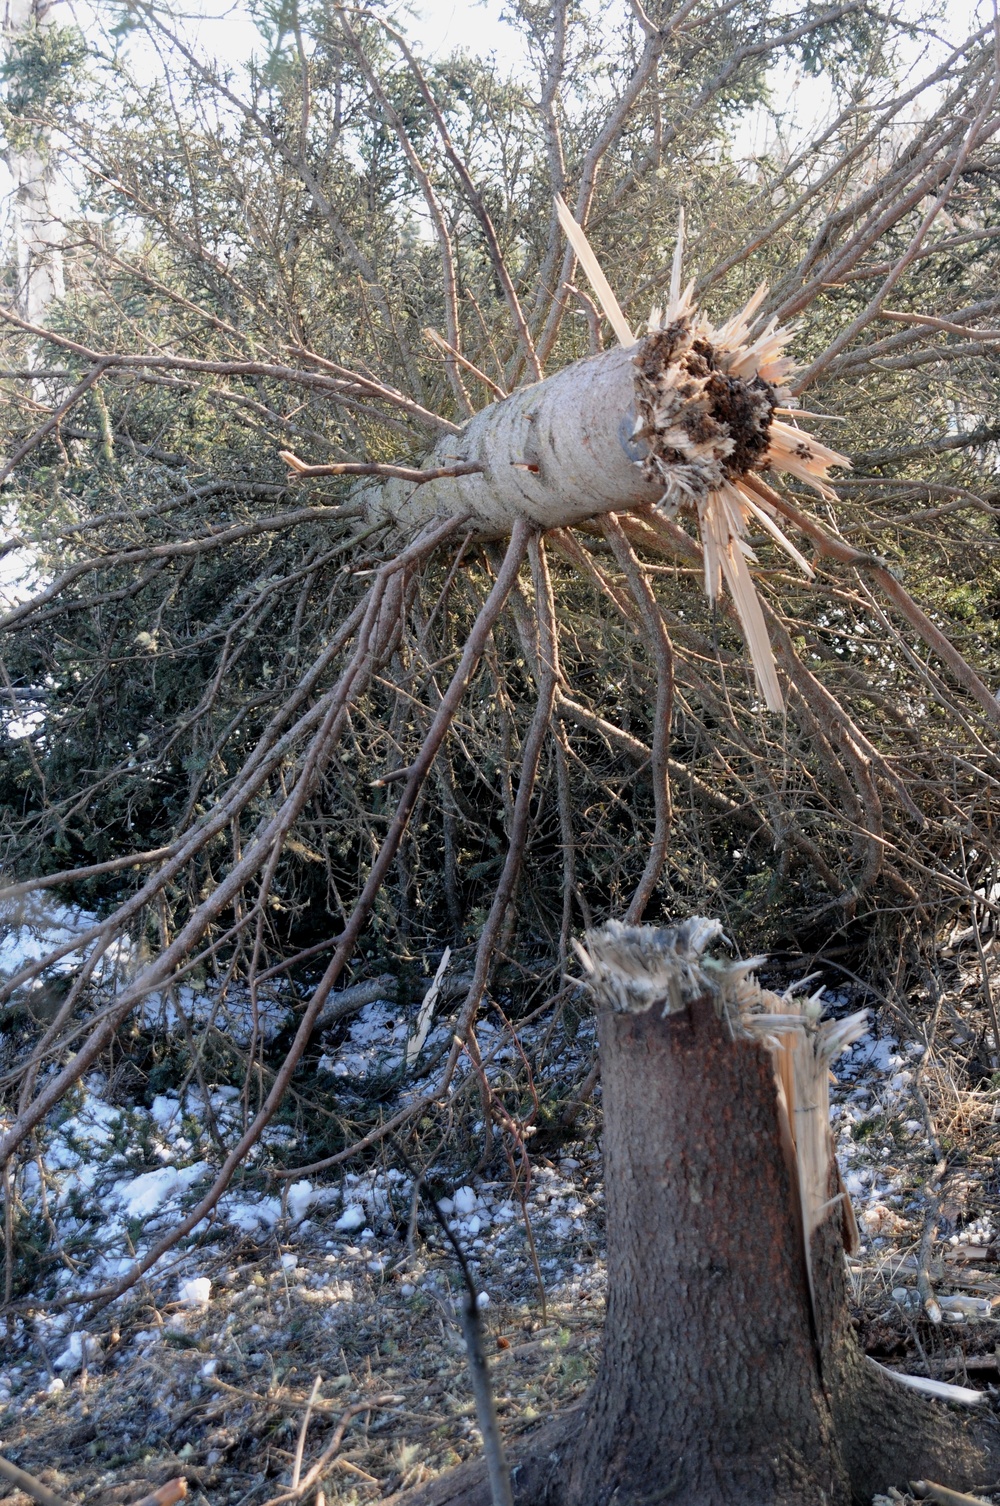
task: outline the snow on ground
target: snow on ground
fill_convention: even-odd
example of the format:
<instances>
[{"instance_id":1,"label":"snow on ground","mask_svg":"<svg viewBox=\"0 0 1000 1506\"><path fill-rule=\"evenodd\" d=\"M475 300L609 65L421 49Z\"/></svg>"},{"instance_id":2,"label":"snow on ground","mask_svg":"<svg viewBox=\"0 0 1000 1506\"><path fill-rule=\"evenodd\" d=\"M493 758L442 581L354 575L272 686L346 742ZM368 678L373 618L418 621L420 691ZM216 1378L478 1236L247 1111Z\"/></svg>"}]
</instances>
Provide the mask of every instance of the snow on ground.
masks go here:
<instances>
[{"instance_id":1,"label":"snow on ground","mask_svg":"<svg viewBox=\"0 0 1000 1506\"><path fill-rule=\"evenodd\" d=\"M36 553L30 545L10 546L17 533L18 516L15 504L8 503L0 508L0 541L8 546L0 556L0 614L5 613L26 601L47 583L38 570ZM35 733L44 722L45 689L11 690L9 686L0 704L0 739L20 740Z\"/></svg>"},{"instance_id":2,"label":"snow on ground","mask_svg":"<svg viewBox=\"0 0 1000 1506\"><path fill-rule=\"evenodd\" d=\"M46 1124L35 1159L21 1171L19 1193L44 1251L30 1321L9 1324L0 1380L0 1416L29 1430L81 1406L86 1375L159 1376L170 1401L143 1422L143 1456L170 1432L170 1418L215 1395L277 1396L263 1377L268 1365L335 1375L339 1352L355 1385L414 1392L395 1411L416 1416L431 1374L461 1394L463 1366L450 1255L410 1236L414 1217L412 1177L386 1160L335 1168L323 1176L278 1182L265 1176L272 1151L294 1165L298 1140L291 1124L273 1124L248 1169L224 1194L213 1216L157 1264L141 1285L90 1324L79 1296L118 1278L204 1195L221 1160L246 1123L244 1094L230 1083L189 1084L123 1103L101 1075L93 1072ZM520 1366L539 1371L526 1390L511 1382L501 1394L522 1422L579 1394L591 1374L599 1340L605 1282L601 1156L588 1131L559 1153L534 1155L526 1199L513 1195L509 1177L473 1175L458 1162L438 1164L439 1207L470 1256L496 1343L499 1379L514 1329L544 1335L513 1346ZM924 1217L913 1168L933 1159L918 1088L926 1047L875 1024L833 1067L831 1122L841 1168L857 1214L864 1247L858 1269L885 1271L885 1300L903 1323L919 1318L912 1254ZM405 1063L418 1012L383 1000L368 1005L324 1042L320 1078L339 1114L377 1091L387 1114L432 1081L454 1027L443 1008L416 1061ZM585 1017L569 1035L546 1018L523 1029L520 1046L535 1068L538 1098L583 1078L594 1050L594 1022ZM179 1009L196 1025L254 1031L250 1003L233 989L221 1000L206 989L183 988L146 1004L144 1028L179 1033ZM253 1462L239 1475L234 1438L206 1425L174 1455L233 1485L230 1500L243 1499ZM476 1448L465 1401L425 1437L420 1458L437 1469ZM940 1293L949 1333L993 1328L993 1300L979 1291ZM520 1054L500 1021L487 1015L476 1028L487 1074L498 1083L519 1066ZM373 1423L369 1452L352 1453L358 1468L392 1480L398 1454L377 1442ZM968 1247L988 1245L995 1230L986 1212L963 1218L949 1238ZM417 1345L407 1382L393 1359L402 1331ZM16 966L38 942L27 935L5 943L4 966ZM832 993L826 1005L837 1016L857 1007L851 994ZM51 921L68 933L90 918L53 910ZM134 1458L139 1434L125 1427L121 1458ZM425 1239L434 1227L423 1206L417 1212ZM275 1030L284 1026L286 1005L276 996ZM461 1071L451 1093L469 1090ZM540 1317L543 1292L550 1326Z\"/></svg>"},{"instance_id":3,"label":"snow on ground","mask_svg":"<svg viewBox=\"0 0 1000 1506\"><path fill-rule=\"evenodd\" d=\"M253 1110L237 1086L216 1084L197 1085L153 1094L149 1103L119 1101L99 1071L85 1078L51 1116L39 1138L39 1155L21 1169L18 1188L27 1214L47 1227L49 1248L61 1251L61 1263L40 1276L37 1297L61 1304L120 1277L157 1242L206 1191L220 1162L219 1144L233 1144ZM410 1220L411 1179L393 1168L371 1171L346 1170L325 1186L302 1180L262 1187L259 1174L234 1183L220 1200L211 1224L262 1240L280 1228L283 1237L297 1239L319 1232L331 1235L330 1249L343 1239L371 1247L373 1263L392 1259L382 1245ZM453 1022L443 1018L432 1028L417 1059L404 1071L406 1048L416 1022L390 1001L375 1001L350 1020L344 1041L324 1055L319 1064L342 1106L359 1101L372 1082L397 1079L401 1101L421 1088L450 1042ZM194 1032L214 1025L240 1044L270 1038L288 1023L289 1007L278 994L252 1008L245 991L181 988L147 997L140 1009L142 1027L184 1039L181 1014ZM8 976L94 922L94 916L57 905L43 896L8 912L6 933L0 941L0 971ZM448 1211L453 1228L477 1256L507 1254L523 1225L523 1213L498 1184L461 1187ZM545 1167L536 1173L531 1207L544 1209L559 1241L596 1239L580 1218L585 1211L570 1181ZM480 1048L492 1076L503 1071L517 1053L502 1028L486 1017L477 1028ZM293 1153L296 1137L288 1125L271 1124L249 1166L264 1169L270 1147ZM550 1061L549 1076L585 1063L593 1042L593 1026L585 1024L571 1050ZM548 1280L555 1284L583 1268L571 1258L547 1261ZM183 1248L160 1261L164 1270L187 1269ZM523 1039L529 1053L543 1030L541 1026ZM118 957L119 980L128 973L128 957ZM59 967L69 969L78 954L71 952ZM452 1092L463 1088L464 1069L457 1076ZM193 1237L209 1232L205 1222Z\"/></svg>"},{"instance_id":4,"label":"snow on ground","mask_svg":"<svg viewBox=\"0 0 1000 1506\"><path fill-rule=\"evenodd\" d=\"M92 1073L48 1125L39 1157L23 1169L20 1192L31 1214L44 1217L69 1259L47 1282L49 1298L65 1300L122 1275L203 1195L220 1160L217 1142L232 1143L245 1125L243 1097L234 1086L210 1086L207 1107L200 1088L190 1084L182 1094L156 1093L149 1106L110 1104L102 1076ZM438 1204L470 1255L485 1270L502 1269L506 1283L536 1281L524 1219L530 1219L545 1289L553 1295L602 1286L602 1190L594 1180L599 1158L593 1149L584 1159L571 1155L554 1164L535 1164L525 1207L502 1181L468 1178ZM339 1171L327 1182L304 1179L262 1186L258 1176L226 1191L213 1218L213 1240L222 1227L262 1242L278 1234L286 1244L336 1251L353 1245L363 1249L372 1270L397 1263L411 1216L412 1182L408 1174L392 1166ZM914 1065L923 1051L921 1044L868 1033L833 1066L837 1077L831 1116L841 1168L866 1241L875 1250L887 1245L907 1200L906 1179L888 1150L864 1131L895 1114L912 1146L926 1145L926 1131L909 1104ZM401 1073L411 1020L388 1000L367 1005L351 1023L342 1045L325 1053L321 1064L344 1103L371 1081ZM539 1082L582 1075L593 1045L593 1026L585 1021L573 1042L549 1062ZM484 1019L477 1036L491 1075L503 1071L515 1052L501 1027ZM293 1150L294 1137L285 1125L267 1130L257 1163L263 1167L269 1145ZM180 1274L197 1264L196 1248L164 1256L162 1269ZM450 1038L448 1021L438 1025L424 1049L430 1055ZM521 1045L530 1057L545 1026L525 1030ZM993 1228L984 1221L964 1237L987 1244ZM415 1089L403 1079L400 1100ZM849 1001L833 996L832 1006L842 1009Z\"/></svg>"},{"instance_id":5,"label":"snow on ground","mask_svg":"<svg viewBox=\"0 0 1000 1506\"><path fill-rule=\"evenodd\" d=\"M150 992L139 1009L143 1026L158 1033L179 1034L184 1030L184 1022L195 1032L212 1027L225 1032L238 1046L247 1047L254 1042L270 1043L287 1025L290 1017L290 1004L284 984L278 980L268 991L260 990L252 1001L245 989L231 986L224 988L207 985L199 990L182 984L166 992Z\"/></svg>"},{"instance_id":6,"label":"snow on ground","mask_svg":"<svg viewBox=\"0 0 1000 1506\"><path fill-rule=\"evenodd\" d=\"M46 1222L54 1245L64 1251L63 1265L49 1274L47 1296L65 1301L125 1273L204 1194L220 1161L219 1145L231 1144L246 1126L250 1105L233 1085L209 1084L207 1104L201 1086L154 1094L150 1104L109 1102L103 1076L93 1072L53 1115L41 1138L40 1154L22 1170L20 1192L29 1214ZM532 1263L523 1221L544 1224L541 1276L550 1290L601 1282L601 1190L592 1186L594 1166L571 1156L556 1166L535 1165L526 1208L498 1181L463 1182L441 1205L454 1231L477 1261L501 1262L508 1276L527 1272ZM913 1099L914 1075L925 1049L923 1044L869 1031L834 1064L831 1118L841 1169L865 1238L876 1251L890 1241L907 1203L906 1177L876 1133L890 1119L900 1122L909 1150L927 1148L926 1128ZM379 1267L394 1259L393 1244L410 1223L411 1177L392 1167L341 1171L324 1184L304 1180L262 1186L259 1174L227 1189L211 1223L262 1241L278 1230L285 1240L311 1242L320 1237L329 1250L346 1240L365 1246ZM367 1005L349 1022L344 1039L318 1062L343 1110L360 1101L373 1083L394 1083L399 1104L420 1090L451 1039L451 1020L437 1020L416 1061L406 1068L406 1048L415 1027L411 1011L383 999ZM193 1030L215 1024L241 1043L271 1037L288 1023L289 1007L278 994L252 1008L244 992L232 987L224 994L184 986L146 998L140 1014L144 1028L180 1035L182 1013ZM8 974L94 919L43 899L22 908L0 944L0 971ZM537 1086L579 1080L593 1051L593 1021L584 1020L573 1038L550 1050ZM487 1016L476 1029L487 1072L495 1081L520 1054L503 1027ZM294 1156L295 1136L287 1125L271 1124L249 1165L264 1170L270 1146ZM545 1021L524 1031L520 1044L530 1060L550 1027ZM994 1232L983 1220L962 1237L987 1245ZM184 1270L188 1259L182 1248L163 1258L164 1269ZM851 1008L848 994L831 994L826 1003L835 1014ZM465 1086L461 1069L451 1093ZM590 1190L581 1198L580 1179Z\"/></svg>"},{"instance_id":7,"label":"snow on ground","mask_svg":"<svg viewBox=\"0 0 1000 1506\"><path fill-rule=\"evenodd\" d=\"M290 1021L290 1003L286 983L277 979L252 1000L245 989L207 983L201 989L182 984L168 990L149 993L140 1006L141 1023L150 1032L183 1036L185 1031L215 1027L243 1048L255 1041L269 1043ZM43 891L0 903L0 981L5 981L60 948L68 948L63 956L25 984L16 999L30 1009L37 1008L36 999L58 997L60 980L75 972L84 953L70 944L98 923L98 916L79 907L65 906ZM118 940L106 949L92 973L94 988L117 988L134 975L142 955L126 941Z\"/></svg>"},{"instance_id":8,"label":"snow on ground","mask_svg":"<svg viewBox=\"0 0 1000 1506\"><path fill-rule=\"evenodd\" d=\"M31 963L39 961L53 950L68 944L98 921L95 915L80 908L62 905L43 892L0 903L0 980L9 979ZM106 954L95 973L95 982L100 983L110 978L126 959L120 946ZM46 976L72 973L79 965L80 950L72 949L46 971ZM28 987L36 988L40 985L36 981Z\"/></svg>"}]
</instances>

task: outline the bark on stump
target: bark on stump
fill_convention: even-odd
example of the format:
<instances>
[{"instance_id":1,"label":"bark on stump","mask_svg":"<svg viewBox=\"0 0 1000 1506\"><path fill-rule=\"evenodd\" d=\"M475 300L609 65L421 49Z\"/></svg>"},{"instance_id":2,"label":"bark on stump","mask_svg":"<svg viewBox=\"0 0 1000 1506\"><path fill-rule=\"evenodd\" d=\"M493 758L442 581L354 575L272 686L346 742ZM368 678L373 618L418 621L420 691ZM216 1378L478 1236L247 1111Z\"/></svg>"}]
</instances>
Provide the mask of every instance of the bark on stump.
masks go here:
<instances>
[{"instance_id":1,"label":"bark on stump","mask_svg":"<svg viewBox=\"0 0 1000 1506\"><path fill-rule=\"evenodd\" d=\"M959 1489L976 1488L997 1473L1000 1445L992 1418L975 1409L953 1407L911 1390L862 1355L850 1321L844 1259L844 1211L827 1123L826 1063L845 1027L819 1025L816 1012L760 991L742 968L714 960L703 952L720 928L696 919L669 930L612 926L587 938L589 981L598 1002L602 1066L609 1295L603 1353L596 1381L582 1404L515 1446L512 1473L517 1506L736 1506L870 1506L872 1494L923 1476ZM490 1506L482 1466L471 1464L400 1498L410 1506ZM803 1051L792 1073L792 1049Z\"/></svg>"},{"instance_id":2,"label":"bark on stump","mask_svg":"<svg viewBox=\"0 0 1000 1506\"><path fill-rule=\"evenodd\" d=\"M578 1506L649 1497L655 1487L694 1506L736 1500L751 1506L790 1506L821 1501L840 1506L850 1498L810 1327L809 1294L793 1213L792 1191L776 1125L774 1078L767 1048L750 1039L734 1041L712 995L702 995L681 1012L602 1013L600 1020L608 1235L608 1303L602 1359L584 1433L567 1482L567 1500Z\"/></svg>"}]
</instances>

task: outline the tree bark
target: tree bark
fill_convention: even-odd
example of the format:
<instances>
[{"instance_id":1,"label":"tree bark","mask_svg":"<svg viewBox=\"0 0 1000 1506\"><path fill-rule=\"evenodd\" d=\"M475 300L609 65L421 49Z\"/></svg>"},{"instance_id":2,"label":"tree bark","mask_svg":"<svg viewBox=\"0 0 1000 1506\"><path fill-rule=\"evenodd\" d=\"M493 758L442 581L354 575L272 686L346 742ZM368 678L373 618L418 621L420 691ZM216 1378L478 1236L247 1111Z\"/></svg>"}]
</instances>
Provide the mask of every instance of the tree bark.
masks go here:
<instances>
[{"instance_id":1,"label":"tree bark","mask_svg":"<svg viewBox=\"0 0 1000 1506\"><path fill-rule=\"evenodd\" d=\"M61 182L48 131L40 126L29 133L29 138L7 148L6 161L14 185L12 237L16 256L17 274L16 307L24 319L33 324L42 323L48 307L65 293L63 253L64 228L58 210ZM3 8L3 43L9 62L16 62L18 45L32 29L42 30L55 25L54 6L57 0L7 0Z\"/></svg>"},{"instance_id":2,"label":"tree bark","mask_svg":"<svg viewBox=\"0 0 1000 1506\"><path fill-rule=\"evenodd\" d=\"M714 996L703 993L679 1013L600 1013L609 1294L602 1361L565 1497L572 1506L598 1506L648 1498L653 1487L692 1506L738 1500L746 1506L846 1506L849 1492L811 1328L808 1288L789 1175L780 1143L770 1051L755 1039L734 1040Z\"/></svg>"},{"instance_id":3,"label":"tree bark","mask_svg":"<svg viewBox=\"0 0 1000 1506\"><path fill-rule=\"evenodd\" d=\"M588 936L584 957L598 1004L602 1067L608 1260L608 1305L599 1375L583 1404L510 1450L517 1506L733 1506L870 1506L873 1493L925 1476L968 1490L997 1472L1000 1447L995 1425L981 1410L948 1406L909 1389L862 1354L850 1318L844 1256L844 1213L827 1121L826 1078L829 1053L849 1037L843 1025L822 1026L811 1009L768 994L747 980L746 969L702 954L719 928L697 919L668 930L614 926ZM482 1466L469 1465L397 1500L407 1506L490 1506ZM795 1061L778 1031L804 1054ZM810 1079L822 1087L810 1098Z\"/></svg>"},{"instance_id":4,"label":"tree bark","mask_svg":"<svg viewBox=\"0 0 1000 1506\"><path fill-rule=\"evenodd\" d=\"M638 347L611 350L578 362L481 410L461 431L440 441L424 462L423 470L445 469L459 461L482 464L482 472L441 478L416 486L395 478L357 491L371 522L389 516L409 533L439 515L470 515L470 525L484 537L504 537L519 517L546 529L566 526L600 514L658 502L664 487L645 479L640 466L647 446L631 437L636 418L635 359Z\"/></svg>"}]
</instances>

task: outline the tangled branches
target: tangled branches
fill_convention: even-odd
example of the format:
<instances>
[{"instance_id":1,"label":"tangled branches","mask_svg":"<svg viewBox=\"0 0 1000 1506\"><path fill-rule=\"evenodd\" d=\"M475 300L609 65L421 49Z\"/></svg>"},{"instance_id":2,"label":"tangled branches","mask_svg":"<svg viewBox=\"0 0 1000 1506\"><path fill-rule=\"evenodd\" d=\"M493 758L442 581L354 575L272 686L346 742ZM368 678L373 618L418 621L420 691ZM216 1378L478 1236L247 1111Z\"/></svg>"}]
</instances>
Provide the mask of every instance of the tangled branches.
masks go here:
<instances>
[{"instance_id":1,"label":"tangled branches","mask_svg":"<svg viewBox=\"0 0 1000 1506\"><path fill-rule=\"evenodd\" d=\"M528 127L525 92L482 75L452 94L376 16L325 18L300 62L306 86L242 96L177 37L163 39L194 91L169 151L191 168L193 143L218 160L218 193L152 183L139 153L79 116L62 121L98 191L157 230L157 257L85 221L75 297L43 327L5 310L17 347L6 373L18 524L4 548L23 576L4 616L8 906L48 888L93 910L90 925L11 973L0 989L11 1033L2 1078L9 1105L0 1160L23 1158L73 1084L118 1052L135 1009L190 979L246 995L252 1016L242 1133L221 1148L214 1184L180 1224L92 1298L109 1301L201 1223L274 1119L347 975L406 974L449 944L462 964L450 1047L396 1113L318 1139L310 1173L365 1151L448 1099L485 1003L517 1017L562 1000L570 932L608 914L653 918L711 908L756 943L883 945L915 922L932 929L971 903L990 909L997 757L996 515L984 415L997 357L993 189L997 70L992 32L969 38L906 88L883 75L806 149L744 183L695 152L687 186L698 297L739 306L745 266L773 281L766 317L804 316L802 376L848 424L838 441L857 469L816 512L797 486L771 487L763 441L739 474L760 630L774 663L766 711L744 647L749 597L701 596L708 548L657 505L660 488L620 451L635 496L595 501L582 466L563 516L522 507L487 527L472 497L540 496L558 429L523 443L550 383L603 338L597 309L569 318L575 257L536 206L576 182L575 209L627 307L680 296L662 251L675 222L656 173L710 130L766 60L851 21L850 4L788 22L760 10L725 60L704 56L711 9L657 22L643 11L619 60L623 87L598 107L578 72L574 108L558 103L565 69L584 69L558 5L551 26L534 21L542 103L530 173L477 154L482 110ZM229 236L249 153L259 175L235 258L218 255L198 216ZM294 1026L273 1048L257 1024L266 995L282 985L294 1001ZM484 1088L484 1125L521 1135L524 1095L493 1102ZM404 184L423 197L433 240L408 239ZM239 119L239 143L198 113L209 89ZM506 446L469 458L472 436L507 426ZM504 221L484 183L503 170L512 211ZM776 519L810 569L810 579L788 570ZM277 456L291 444L311 458L289 483ZM917 98L935 105L908 133L897 122ZM45 1020L31 1004L55 977L61 986ZM418 356L413 333L434 318L445 324ZM274 297L256 278L264 250L277 270ZM339 478L378 476L377 503ZM600 369L631 373L629 353L609 351ZM725 580L751 580L740 547ZM323 176L330 131L340 177ZM319 293L322 256L338 271Z\"/></svg>"}]
</instances>

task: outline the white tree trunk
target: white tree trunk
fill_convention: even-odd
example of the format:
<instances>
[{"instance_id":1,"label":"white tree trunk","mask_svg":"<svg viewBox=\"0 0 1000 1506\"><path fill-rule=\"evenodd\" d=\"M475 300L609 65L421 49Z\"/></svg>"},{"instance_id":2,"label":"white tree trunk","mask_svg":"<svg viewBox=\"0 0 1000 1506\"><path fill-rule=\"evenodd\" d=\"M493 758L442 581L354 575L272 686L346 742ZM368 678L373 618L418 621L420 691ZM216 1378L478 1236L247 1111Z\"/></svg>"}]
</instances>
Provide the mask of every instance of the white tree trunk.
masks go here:
<instances>
[{"instance_id":1,"label":"white tree trunk","mask_svg":"<svg viewBox=\"0 0 1000 1506\"><path fill-rule=\"evenodd\" d=\"M12 229L17 271L16 306L22 317L33 323L41 323L50 305L65 294L63 255L64 226L60 214L63 185L46 129L40 127L31 141L20 149L8 149L5 160L12 180ZM53 26L55 0L3 0L3 48L8 58L16 53L19 42L33 29Z\"/></svg>"},{"instance_id":2,"label":"white tree trunk","mask_svg":"<svg viewBox=\"0 0 1000 1506\"><path fill-rule=\"evenodd\" d=\"M577 362L540 383L519 390L475 415L459 434L442 439L423 464L425 469L443 468L462 460L482 464L483 471L419 484L395 479L359 489L369 519L391 517L410 532L436 517L469 513L472 525L484 536L505 536L518 519L527 519L545 529L566 526L602 513L659 501L664 485L646 480L640 465L647 446L631 437L636 422L635 357L635 344Z\"/></svg>"}]
</instances>

